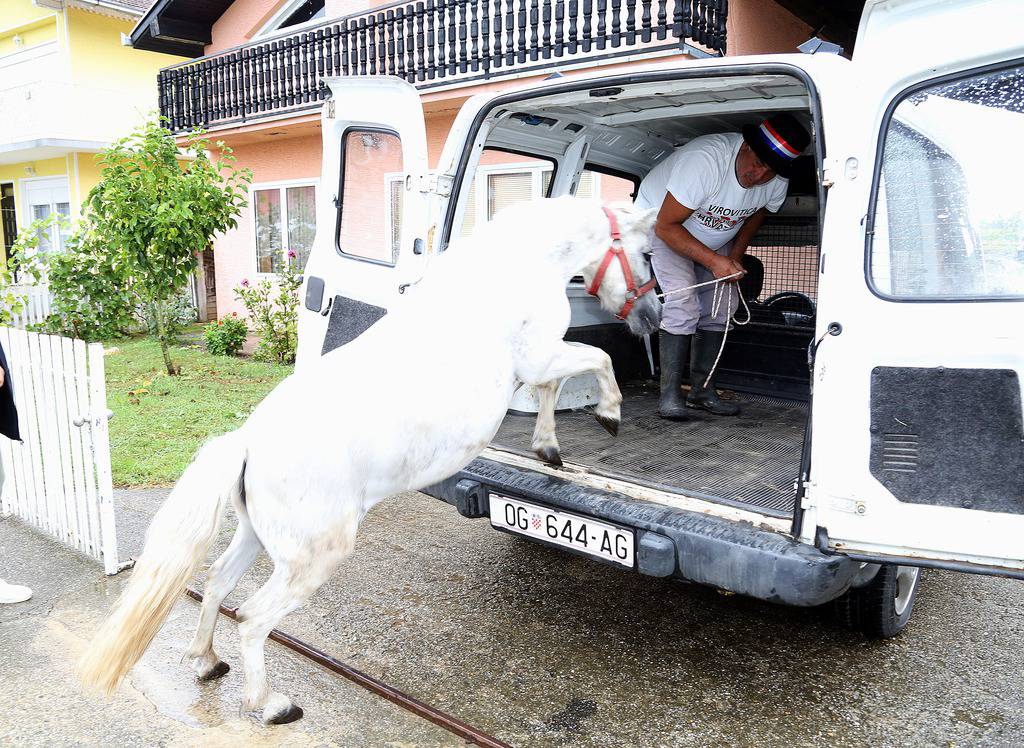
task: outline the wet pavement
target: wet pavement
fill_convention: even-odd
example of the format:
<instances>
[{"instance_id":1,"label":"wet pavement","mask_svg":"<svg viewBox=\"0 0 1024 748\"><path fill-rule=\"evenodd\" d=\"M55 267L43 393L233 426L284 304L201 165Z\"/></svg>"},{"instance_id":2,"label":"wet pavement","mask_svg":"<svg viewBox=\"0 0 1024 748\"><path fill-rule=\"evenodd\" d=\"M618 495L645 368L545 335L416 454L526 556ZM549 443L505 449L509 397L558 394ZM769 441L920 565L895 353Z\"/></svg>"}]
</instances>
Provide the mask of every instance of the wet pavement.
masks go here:
<instances>
[{"instance_id":1,"label":"wet pavement","mask_svg":"<svg viewBox=\"0 0 1024 748\"><path fill-rule=\"evenodd\" d=\"M281 629L515 746L584 746L1021 745L1024 726L1023 582L939 572L926 573L911 626L895 641L872 642L837 628L822 612L783 608L680 583L634 575L492 531L485 520L465 520L445 504L414 493L379 504L366 519L354 555L306 607L285 619ZM460 745L459 739L270 643L267 669L277 686L305 709L306 717L289 726L266 728L239 712L241 679L234 623L222 618L218 626L218 651L235 669L212 684L198 685L180 658L194 627L198 605L183 599L147 655L112 701L81 695L71 678L71 661L126 575L107 581L96 563L64 549L12 520L0 521L0 576L37 587L32 603L0 608L0 744L216 745L241 742L257 745L421 746ZM146 523L166 491L117 492L121 555L138 552ZM269 562L262 558L227 602L235 606L249 596L269 573ZM230 517L217 547L224 548L234 524Z\"/></svg>"}]
</instances>

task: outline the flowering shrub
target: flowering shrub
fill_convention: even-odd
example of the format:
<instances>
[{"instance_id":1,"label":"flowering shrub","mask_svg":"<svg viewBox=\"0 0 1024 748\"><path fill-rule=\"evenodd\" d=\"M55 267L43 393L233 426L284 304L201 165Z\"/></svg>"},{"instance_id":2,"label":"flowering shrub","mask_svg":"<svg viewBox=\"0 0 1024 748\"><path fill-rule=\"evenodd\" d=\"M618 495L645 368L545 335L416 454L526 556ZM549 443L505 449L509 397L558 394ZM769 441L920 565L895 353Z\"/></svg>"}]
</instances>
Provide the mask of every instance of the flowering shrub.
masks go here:
<instances>
[{"instance_id":1,"label":"flowering shrub","mask_svg":"<svg viewBox=\"0 0 1024 748\"><path fill-rule=\"evenodd\" d=\"M282 363L294 363L297 344L297 311L299 302L298 291L303 278L294 267L295 252L289 251L286 266L276 274L276 283L266 278L253 285L246 278L235 290L236 297L245 305L249 319L260 339L258 346L253 355L254 359Z\"/></svg>"},{"instance_id":2,"label":"flowering shrub","mask_svg":"<svg viewBox=\"0 0 1024 748\"><path fill-rule=\"evenodd\" d=\"M236 355L241 348L248 334L248 329L246 323L234 314L230 317L209 323L204 330L204 339L208 352L215 355Z\"/></svg>"}]
</instances>

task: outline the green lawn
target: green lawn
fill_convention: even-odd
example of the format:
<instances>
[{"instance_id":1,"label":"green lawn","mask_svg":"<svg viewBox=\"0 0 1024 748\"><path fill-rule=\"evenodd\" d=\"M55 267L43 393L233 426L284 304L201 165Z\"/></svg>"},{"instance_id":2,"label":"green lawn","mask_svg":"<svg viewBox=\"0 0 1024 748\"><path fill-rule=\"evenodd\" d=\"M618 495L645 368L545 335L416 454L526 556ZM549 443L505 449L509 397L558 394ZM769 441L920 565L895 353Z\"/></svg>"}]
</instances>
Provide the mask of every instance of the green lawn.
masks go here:
<instances>
[{"instance_id":1,"label":"green lawn","mask_svg":"<svg viewBox=\"0 0 1024 748\"><path fill-rule=\"evenodd\" d=\"M275 385L292 371L292 367L261 363L240 358L209 355L198 343L172 349L172 358L183 370L177 378L166 375L158 343L149 337L108 343L107 348L118 348L105 357L108 408L115 412L110 427L113 481L116 486L146 486L169 485L176 481L198 447L209 437L238 427L252 410ZM185 336L195 336L199 328L193 325Z\"/></svg>"}]
</instances>

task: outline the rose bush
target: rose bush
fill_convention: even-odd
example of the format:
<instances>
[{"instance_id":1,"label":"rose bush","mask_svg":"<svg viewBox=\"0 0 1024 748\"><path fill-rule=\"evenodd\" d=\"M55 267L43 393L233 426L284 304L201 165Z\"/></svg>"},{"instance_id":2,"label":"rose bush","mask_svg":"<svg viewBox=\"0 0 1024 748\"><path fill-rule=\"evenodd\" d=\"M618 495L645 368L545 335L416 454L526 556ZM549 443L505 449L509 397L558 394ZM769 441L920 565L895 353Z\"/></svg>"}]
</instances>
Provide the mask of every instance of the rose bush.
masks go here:
<instances>
[{"instance_id":1,"label":"rose bush","mask_svg":"<svg viewBox=\"0 0 1024 748\"><path fill-rule=\"evenodd\" d=\"M253 356L257 360L289 364L295 361L297 342L297 328L298 290L302 282L302 277L295 267L295 253L289 250L287 263L276 275L275 279L264 278L254 284L245 279L235 289L235 293L245 306L249 320L260 339Z\"/></svg>"},{"instance_id":2,"label":"rose bush","mask_svg":"<svg viewBox=\"0 0 1024 748\"><path fill-rule=\"evenodd\" d=\"M241 349L248 334L248 328L244 320L239 319L235 313L230 317L211 322L205 327L203 335L206 347L208 352L215 355L236 355Z\"/></svg>"}]
</instances>

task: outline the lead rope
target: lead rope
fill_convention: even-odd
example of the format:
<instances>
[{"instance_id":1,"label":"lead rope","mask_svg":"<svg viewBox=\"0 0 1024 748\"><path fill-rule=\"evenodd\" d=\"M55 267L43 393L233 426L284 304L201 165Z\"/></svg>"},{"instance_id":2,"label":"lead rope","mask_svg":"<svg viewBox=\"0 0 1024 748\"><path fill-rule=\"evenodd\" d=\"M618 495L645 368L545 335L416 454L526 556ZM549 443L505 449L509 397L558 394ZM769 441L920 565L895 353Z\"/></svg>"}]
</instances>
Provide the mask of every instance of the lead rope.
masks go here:
<instances>
[{"instance_id":1,"label":"lead rope","mask_svg":"<svg viewBox=\"0 0 1024 748\"><path fill-rule=\"evenodd\" d=\"M729 295L728 308L728 313L721 345L715 360L701 388L706 390L715 373L726 344L731 321L740 326L748 324L751 320L751 313L745 298L741 293L737 293L739 300L736 309L732 309L732 293L726 293L729 289L723 283L731 279L740 277L744 273L735 273L731 275L664 292L656 296L663 300L667 296L696 289L708 285L716 285L713 294L711 311L712 317L717 317L721 308L721 304L726 295ZM741 303L747 317L742 321L734 317Z\"/></svg>"}]
</instances>

